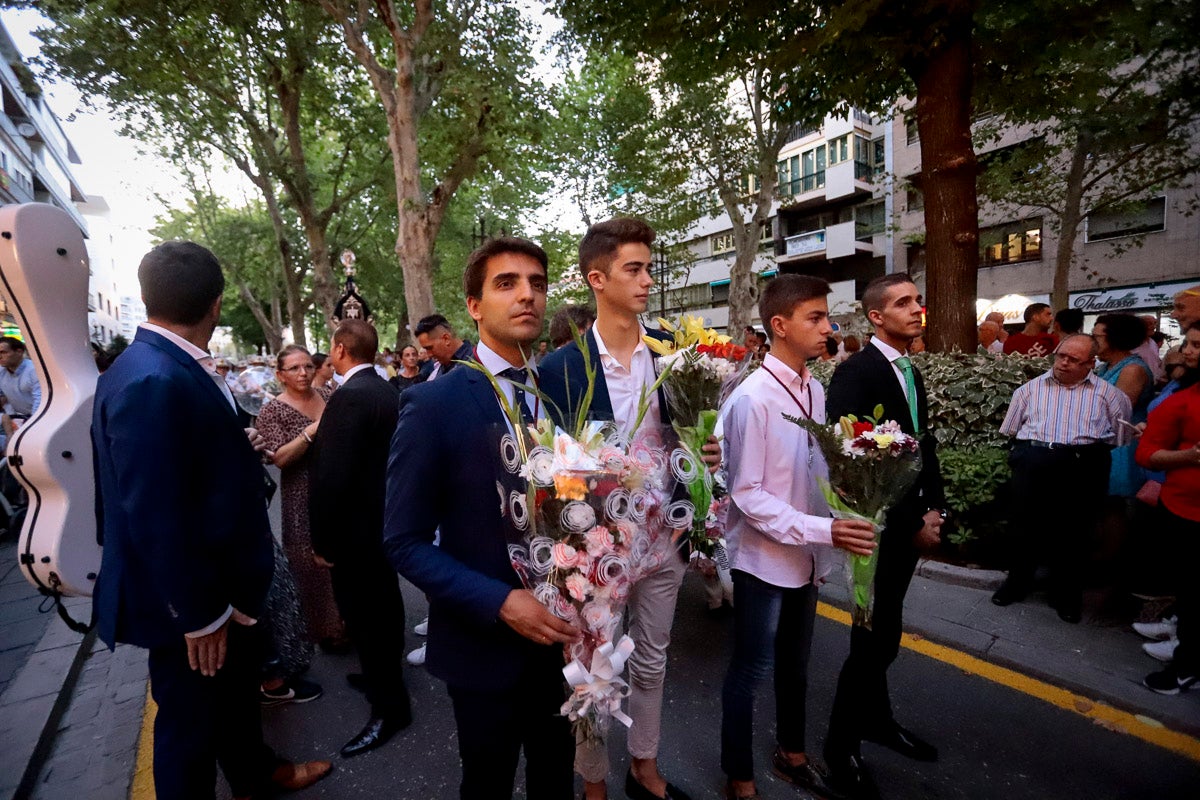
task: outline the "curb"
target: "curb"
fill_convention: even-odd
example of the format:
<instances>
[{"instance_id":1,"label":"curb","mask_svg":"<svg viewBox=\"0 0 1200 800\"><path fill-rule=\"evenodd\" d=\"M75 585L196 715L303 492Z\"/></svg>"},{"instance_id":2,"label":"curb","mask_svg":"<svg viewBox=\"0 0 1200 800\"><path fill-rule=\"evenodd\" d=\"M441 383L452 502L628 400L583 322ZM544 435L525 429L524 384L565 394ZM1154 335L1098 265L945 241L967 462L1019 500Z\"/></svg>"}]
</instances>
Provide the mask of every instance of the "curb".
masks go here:
<instances>
[{"instance_id":1,"label":"curb","mask_svg":"<svg viewBox=\"0 0 1200 800\"><path fill-rule=\"evenodd\" d=\"M1005 579L1005 573L1001 571L964 567L929 559L920 559L915 572L916 576L946 584L991 591L998 589Z\"/></svg>"},{"instance_id":2,"label":"curb","mask_svg":"<svg viewBox=\"0 0 1200 800\"><path fill-rule=\"evenodd\" d=\"M966 652L981 660L1016 672L1060 688L1085 699L1090 699L1136 716L1153 724L1200 739L1200 720L1193 720L1183 713L1163 719L1158 712L1136 704L1127 698L1093 685L1090 686L1059 671L1050 670L1033 663L988 652L981 653L962 648L962 644L921 624L905 619L904 632L917 635L930 642Z\"/></svg>"},{"instance_id":3,"label":"curb","mask_svg":"<svg viewBox=\"0 0 1200 800\"><path fill-rule=\"evenodd\" d=\"M68 706L80 673L96 637L94 629L84 636L53 620L19 673L13 678L0 700L0 746L8 759L24 768L0 774L0 800L20 800L29 796L52 746L59 723ZM91 603L88 598L64 601L67 607Z\"/></svg>"}]
</instances>

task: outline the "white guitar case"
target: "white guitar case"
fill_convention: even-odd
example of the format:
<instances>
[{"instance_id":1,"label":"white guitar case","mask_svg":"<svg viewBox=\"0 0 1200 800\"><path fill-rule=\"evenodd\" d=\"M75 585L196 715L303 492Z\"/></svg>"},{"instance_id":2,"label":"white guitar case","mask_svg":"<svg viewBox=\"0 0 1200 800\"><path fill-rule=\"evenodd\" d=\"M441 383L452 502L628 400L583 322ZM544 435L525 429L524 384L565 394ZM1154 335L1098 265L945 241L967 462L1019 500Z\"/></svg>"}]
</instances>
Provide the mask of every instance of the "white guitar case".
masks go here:
<instances>
[{"instance_id":1,"label":"white guitar case","mask_svg":"<svg viewBox=\"0 0 1200 800\"><path fill-rule=\"evenodd\" d=\"M20 566L29 581L49 597L91 596L102 557L96 531L94 470L90 426L98 372L88 344L89 262L82 234L74 220L64 211L47 203L0 206L0 282L21 330L42 387L42 403L30 419L16 431L7 449L9 469L28 492L29 505L19 541Z\"/></svg>"}]
</instances>

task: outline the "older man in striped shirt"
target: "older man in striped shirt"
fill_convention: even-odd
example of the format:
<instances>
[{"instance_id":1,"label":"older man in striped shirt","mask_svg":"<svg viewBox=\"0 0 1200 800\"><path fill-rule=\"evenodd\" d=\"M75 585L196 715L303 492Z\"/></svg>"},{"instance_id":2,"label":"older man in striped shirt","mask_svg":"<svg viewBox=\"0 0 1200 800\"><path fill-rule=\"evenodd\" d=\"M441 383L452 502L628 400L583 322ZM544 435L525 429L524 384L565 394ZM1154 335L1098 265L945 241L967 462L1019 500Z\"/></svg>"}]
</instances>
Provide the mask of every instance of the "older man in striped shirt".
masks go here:
<instances>
[{"instance_id":1,"label":"older man in striped shirt","mask_svg":"<svg viewBox=\"0 0 1200 800\"><path fill-rule=\"evenodd\" d=\"M1131 405L1126 394L1092 374L1097 347L1091 336L1075 335L1065 338L1055 350L1053 369L1017 388L1000 431L1016 438L1009 461L1013 474L1013 493L1018 506L1010 530L1010 570L1004 583L991 598L996 605L1005 606L1023 599L1032 587L1035 569L1043 554L1051 569L1050 603L1065 622L1079 623L1082 609L1082 577L1089 536L1096 523L1106 494L1113 446L1124 442Z\"/></svg>"}]
</instances>

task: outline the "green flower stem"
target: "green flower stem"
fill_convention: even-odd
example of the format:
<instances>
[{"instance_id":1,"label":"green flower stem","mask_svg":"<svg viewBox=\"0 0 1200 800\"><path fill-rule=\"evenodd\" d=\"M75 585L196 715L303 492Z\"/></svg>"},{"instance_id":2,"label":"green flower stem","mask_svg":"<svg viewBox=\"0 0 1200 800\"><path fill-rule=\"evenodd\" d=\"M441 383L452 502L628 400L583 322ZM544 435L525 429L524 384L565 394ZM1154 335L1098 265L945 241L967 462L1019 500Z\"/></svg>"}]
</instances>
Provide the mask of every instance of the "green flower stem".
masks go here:
<instances>
[{"instance_id":1,"label":"green flower stem","mask_svg":"<svg viewBox=\"0 0 1200 800\"><path fill-rule=\"evenodd\" d=\"M694 510L693 522L689 537L692 546L704 554L711 556L714 550L714 543L708 536L706 523L713 496L713 479L702 459L703 454L702 449L715 432L718 416L717 410L711 409L699 412L698 424L694 426L673 426L680 439L681 445L687 449L697 461L700 467L700 473L696 478L689 482L687 487Z\"/></svg>"},{"instance_id":2,"label":"green flower stem","mask_svg":"<svg viewBox=\"0 0 1200 800\"><path fill-rule=\"evenodd\" d=\"M834 517L840 519L857 519L867 521L875 526L875 547L869 556L848 553L850 580L854 604L852 616L854 624L870 628L873 609L874 582L878 560L880 534L882 527L882 519L868 517L858 513L848 507L825 480L819 480L819 485Z\"/></svg>"}]
</instances>

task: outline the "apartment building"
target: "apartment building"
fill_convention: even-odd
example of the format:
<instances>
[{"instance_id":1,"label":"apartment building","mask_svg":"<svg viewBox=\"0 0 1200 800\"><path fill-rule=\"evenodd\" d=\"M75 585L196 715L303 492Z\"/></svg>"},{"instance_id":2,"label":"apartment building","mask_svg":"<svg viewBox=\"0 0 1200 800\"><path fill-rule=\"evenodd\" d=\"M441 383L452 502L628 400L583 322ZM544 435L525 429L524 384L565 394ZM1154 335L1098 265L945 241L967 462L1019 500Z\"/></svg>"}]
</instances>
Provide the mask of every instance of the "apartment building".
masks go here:
<instances>
[{"instance_id":1,"label":"apartment building","mask_svg":"<svg viewBox=\"0 0 1200 800\"><path fill-rule=\"evenodd\" d=\"M121 317L122 311L117 285L115 254L110 207L103 197L93 195L77 206L89 226L90 235L85 242L88 251L90 275L89 282L88 317L91 340L103 346L109 345L115 336L122 333Z\"/></svg>"},{"instance_id":2,"label":"apartment building","mask_svg":"<svg viewBox=\"0 0 1200 800\"><path fill-rule=\"evenodd\" d=\"M1173 294L1200 281L1200 217L1189 214L1189 202L1196 193L1168 187L1148 193L1134 208L1096 214L1086 218L1073 246L1074 260L1069 279L1069 305L1085 311L1085 331L1099 314L1116 310L1158 315L1163 332L1179 335L1173 322L1165 317ZM980 256L976 307L980 320L990 311L1000 310L1012 324L1020 324L1024 307L1032 302L1049 302L1058 244L1054 221L1047 218L1043 210L1030 207L1003 208L980 199ZM922 283L925 271L923 203L920 190L921 158L915 119L900 112L890 121L896 179L893 201L895 231L892 258L898 269L907 269ZM1019 144L1029 134L1018 129L985 146L976 146L983 161L994 151Z\"/></svg>"},{"instance_id":3,"label":"apartment building","mask_svg":"<svg viewBox=\"0 0 1200 800\"><path fill-rule=\"evenodd\" d=\"M778 156L777 194L768 228L764 230L754 269L761 285L779 273L811 274L827 279L834 289L830 308L846 311L870 279L890 271L894 253L892 228L893 200L890 189L892 125L860 111L852 109L848 115L828 115L819 126L793 125ZM675 259L682 264L662 271L668 278L650 305L654 311L665 309L669 315L685 312L703 316L707 324L723 330L728 322L729 272L734 260L732 228L723 209L697 220L679 242L687 257Z\"/></svg>"},{"instance_id":4,"label":"apartment building","mask_svg":"<svg viewBox=\"0 0 1200 800\"><path fill-rule=\"evenodd\" d=\"M883 120L853 109L847 116L828 116L819 127L794 126L779 156L777 194L769 231L765 231L755 270L761 283L780 273L796 272L824 277L835 287L830 308L845 310L873 277L896 271L909 271L922 287L926 270L920 151L915 119L900 111ZM1200 282L1200 215L1188 214L1193 193L1169 187L1149 195L1135 208L1088 217L1074 245L1075 259L1070 281L1070 305L1084 310L1088 327L1097 314L1117 310L1159 315L1165 332L1178 334L1165 312L1175 291ZM999 309L1015 324L1029 302L1049 302L1058 239L1041 211L1031 208L1001 208L980 200L980 255L977 308L980 317ZM722 329L726 326L729 271L733 261L731 226L722 209L696 221L680 241L691 265L659 268L664 288L652 302L652 311L699 313L708 324ZM1021 142L1022 131L1013 131L980 150L980 155Z\"/></svg>"}]
</instances>

